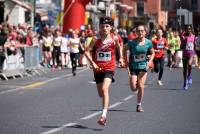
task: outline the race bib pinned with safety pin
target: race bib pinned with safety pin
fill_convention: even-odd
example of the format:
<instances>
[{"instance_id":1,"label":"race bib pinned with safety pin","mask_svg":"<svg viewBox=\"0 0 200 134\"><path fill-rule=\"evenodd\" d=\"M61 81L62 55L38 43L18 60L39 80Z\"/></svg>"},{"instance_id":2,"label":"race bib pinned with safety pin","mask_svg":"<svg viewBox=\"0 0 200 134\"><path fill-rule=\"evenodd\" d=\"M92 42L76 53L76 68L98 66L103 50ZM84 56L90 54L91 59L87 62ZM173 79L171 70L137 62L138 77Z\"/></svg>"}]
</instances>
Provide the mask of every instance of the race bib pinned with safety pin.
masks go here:
<instances>
[{"instance_id":1,"label":"race bib pinned with safety pin","mask_svg":"<svg viewBox=\"0 0 200 134\"><path fill-rule=\"evenodd\" d=\"M107 52L104 52L100 51L98 52L97 53L97 61L111 61L111 51Z\"/></svg>"}]
</instances>

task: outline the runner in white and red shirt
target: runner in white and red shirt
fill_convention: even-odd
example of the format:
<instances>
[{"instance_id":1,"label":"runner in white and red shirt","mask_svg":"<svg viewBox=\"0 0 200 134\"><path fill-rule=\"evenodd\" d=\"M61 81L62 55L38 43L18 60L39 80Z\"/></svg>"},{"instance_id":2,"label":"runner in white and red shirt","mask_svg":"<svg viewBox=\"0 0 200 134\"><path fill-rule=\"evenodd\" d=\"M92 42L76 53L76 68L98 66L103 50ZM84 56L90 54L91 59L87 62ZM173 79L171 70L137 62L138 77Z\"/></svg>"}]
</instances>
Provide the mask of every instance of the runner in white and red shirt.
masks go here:
<instances>
[{"instance_id":1,"label":"runner in white and red shirt","mask_svg":"<svg viewBox=\"0 0 200 134\"><path fill-rule=\"evenodd\" d=\"M93 38L89 46L85 50L85 54L90 63L93 68L94 76L96 83L98 93L101 98L102 96L102 105L103 111L102 109L102 114L97 122L101 125L105 125L106 123L106 117L109 104L109 90L114 74L116 66L116 57L115 53L116 47L119 47L120 51L120 57L119 62L123 65L122 47L119 43L119 41L117 37L110 33L113 27L113 20L109 17L102 17L100 20L100 29L99 34L97 37L93 37ZM92 50L92 57L90 54L90 50Z\"/></svg>"}]
</instances>

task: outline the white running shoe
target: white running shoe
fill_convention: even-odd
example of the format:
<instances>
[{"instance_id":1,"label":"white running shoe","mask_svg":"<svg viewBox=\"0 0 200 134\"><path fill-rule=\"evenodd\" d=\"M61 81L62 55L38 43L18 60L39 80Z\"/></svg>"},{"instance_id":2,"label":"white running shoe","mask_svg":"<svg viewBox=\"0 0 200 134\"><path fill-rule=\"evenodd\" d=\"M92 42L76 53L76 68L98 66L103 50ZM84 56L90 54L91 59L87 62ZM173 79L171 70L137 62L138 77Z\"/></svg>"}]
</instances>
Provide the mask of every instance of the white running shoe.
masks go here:
<instances>
[{"instance_id":1,"label":"white running shoe","mask_svg":"<svg viewBox=\"0 0 200 134\"><path fill-rule=\"evenodd\" d=\"M158 80L157 84L158 82L158 85L162 86L163 84L161 80Z\"/></svg>"}]
</instances>

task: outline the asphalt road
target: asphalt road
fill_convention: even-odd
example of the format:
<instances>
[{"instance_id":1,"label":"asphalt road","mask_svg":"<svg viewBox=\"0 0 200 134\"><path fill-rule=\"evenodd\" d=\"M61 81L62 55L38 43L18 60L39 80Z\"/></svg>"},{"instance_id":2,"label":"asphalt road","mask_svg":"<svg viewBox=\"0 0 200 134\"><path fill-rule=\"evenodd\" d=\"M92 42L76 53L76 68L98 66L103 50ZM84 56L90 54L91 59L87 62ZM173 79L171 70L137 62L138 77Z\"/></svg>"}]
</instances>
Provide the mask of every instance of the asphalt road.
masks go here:
<instances>
[{"instance_id":1,"label":"asphalt road","mask_svg":"<svg viewBox=\"0 0 200 134\"><path fill-rule=\"evenodd\" d=\"M116 82L112 84L110 92L110 108L108 114L108 118L107 125L104 127L97 125L97 120L100 114L101 106L101 100L98 96L93 78L92 71L87 69L79 69L77 76L73 77L70 70L51 72L37 76L14 79L6 81L0 81L0 134L200 134L200 118L199 114L200 108L200 78L199 80L200 72L198 69L194 68L192 72L193 82L188 91L182 90L182 69L174 69L171 71L165 69L163 80L164 86L157 86L157 75L149 72L148 78L145 90L145 95L143 103L144 113L138 113L135 111L136 101L136 97L130 90L128 80L127 71L124 69L117 69L115 76Z\"/></svg>"}]
</instances>

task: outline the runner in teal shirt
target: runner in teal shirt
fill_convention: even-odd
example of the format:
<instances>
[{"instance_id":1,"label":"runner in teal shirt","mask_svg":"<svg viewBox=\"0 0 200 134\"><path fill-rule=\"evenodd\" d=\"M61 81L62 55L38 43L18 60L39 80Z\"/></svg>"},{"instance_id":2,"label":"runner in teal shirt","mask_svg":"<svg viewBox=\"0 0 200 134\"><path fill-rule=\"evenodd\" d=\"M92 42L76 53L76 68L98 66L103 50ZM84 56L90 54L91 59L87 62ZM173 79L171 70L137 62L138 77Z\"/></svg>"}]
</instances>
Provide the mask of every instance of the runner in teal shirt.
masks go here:
<instances>
[{"instance_id":1,"label":"runner in teal shirt","mask_svg":"<svg viewBox=\"0 0 200 134\"><path fill-rule=\"evenodd\" d=\"M152 48L152 44L150 40L146 39L144 41L144 45L139 45L139 41L137 39L129 41L129 44L128 42L130 52L129 61L130 61L129 66L130 70L138 70L138 69L142 70L146 70L147 62L147 55L148 51Z\"/></svg>"},{"instance_id":2,"label":"runner in teal shirt","mask_svg":"<svg viewBox=\"0 0 200 134\"><path fill-rule=\"evenodd\" d=\"M137 102L136 111L139 112L144 112L143 107L142 109L141 103L143 99L144 93L144 85L146 81L147 75L147 69L151 67L153 63L153 59L155 54L151 41L145 38L146 32L145 28L143 25L139 25L136 29L137 37L136 39L129 41L128 45L124 48L126 53L126 50L129 50L130 54L129 55L129 59L128 61L129 65L128 72L129 70L130 83L130 87L133 92L137 92L138 90L137 98ZM149 55L150 56L148 62L147 59L147 55Z\"/></svg>"}]
</instances>

